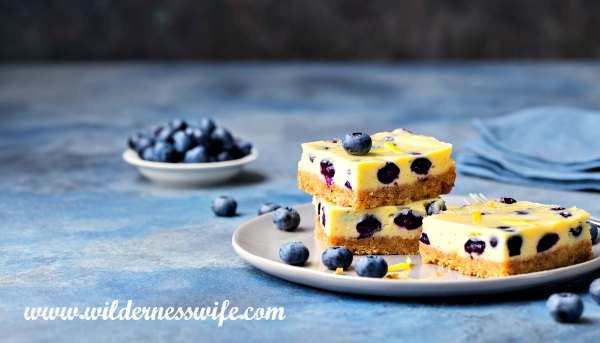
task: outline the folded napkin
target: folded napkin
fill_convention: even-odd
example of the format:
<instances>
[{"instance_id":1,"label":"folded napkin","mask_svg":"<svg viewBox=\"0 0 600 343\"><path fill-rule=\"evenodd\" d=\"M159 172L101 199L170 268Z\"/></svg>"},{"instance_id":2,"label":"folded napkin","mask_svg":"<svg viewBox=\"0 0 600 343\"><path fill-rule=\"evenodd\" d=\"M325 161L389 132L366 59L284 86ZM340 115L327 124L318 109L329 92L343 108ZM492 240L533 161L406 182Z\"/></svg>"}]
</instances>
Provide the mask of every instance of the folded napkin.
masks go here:
<instances>
[{"instance_id":1,"label":"folded napkin","mask_svg":"<svg viewBox=\"0 0 600 343\"><path fill-rule=\"evenodd\" d=\"M567 190L600 190L600 112L567 107L536 107L518 111L489 120L475 120L474 124L480 134L478 138L465 144L468 152L457 154L457 169L462 173L494 179L505 182Z\"/></svg>"}]
</instances>

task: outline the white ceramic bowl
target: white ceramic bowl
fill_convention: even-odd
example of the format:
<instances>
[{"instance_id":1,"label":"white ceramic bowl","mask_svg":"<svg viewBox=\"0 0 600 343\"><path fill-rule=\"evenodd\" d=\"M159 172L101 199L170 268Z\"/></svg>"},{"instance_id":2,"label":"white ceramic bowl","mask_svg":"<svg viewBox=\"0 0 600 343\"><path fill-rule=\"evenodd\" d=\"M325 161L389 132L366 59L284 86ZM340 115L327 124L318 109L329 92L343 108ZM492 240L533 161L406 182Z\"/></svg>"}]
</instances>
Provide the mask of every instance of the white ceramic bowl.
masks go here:
<instances>
[{"instance_id":1,"label":"white ceramic bowl","mask_svg":"<svg viewBox=\"0 0 600 343\"><path fill-rule=\"evenodd\" d=\"M140 173L152 181L157 183L169 185L190 186L195 185L199 186L220 183L225 181L235 176L241 172L243 167L247 164L254 161L258 156L256 149L252 149L251 153L243 158L222 162L194 163L168 163L147 161L143 160L137 155L135 151L128 149L123 152L122 156L125 161L131 165L136 166Z\"/></svg>"}]
</instances>

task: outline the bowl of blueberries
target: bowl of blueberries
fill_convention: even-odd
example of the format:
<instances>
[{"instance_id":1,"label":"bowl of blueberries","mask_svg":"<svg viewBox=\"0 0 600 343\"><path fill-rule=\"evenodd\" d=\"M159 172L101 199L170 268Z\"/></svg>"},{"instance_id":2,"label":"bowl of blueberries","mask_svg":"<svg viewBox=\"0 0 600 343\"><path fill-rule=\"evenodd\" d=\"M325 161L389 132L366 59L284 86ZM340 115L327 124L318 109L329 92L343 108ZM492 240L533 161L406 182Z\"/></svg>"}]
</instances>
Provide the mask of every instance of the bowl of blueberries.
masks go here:
<instances>
[{"instance_id":1,"label":"bowl of blueberries","mask_svg":"<svg viewBox=\"0 0 600 343\"><path fill-rule=\"evenodd\" d=\"M128 139L128 149L123 152L123 159L128 163L136 167L141 174L154 182L171 185L206 185L223 182L239 174L244 166L257 158L258 154L250 142L236 137L226 128L217 125L212 118L202 118L196 125L181 119L173 119L165 125L151 127L147 130L134 132Z\"/></svg>"}]
</instances>

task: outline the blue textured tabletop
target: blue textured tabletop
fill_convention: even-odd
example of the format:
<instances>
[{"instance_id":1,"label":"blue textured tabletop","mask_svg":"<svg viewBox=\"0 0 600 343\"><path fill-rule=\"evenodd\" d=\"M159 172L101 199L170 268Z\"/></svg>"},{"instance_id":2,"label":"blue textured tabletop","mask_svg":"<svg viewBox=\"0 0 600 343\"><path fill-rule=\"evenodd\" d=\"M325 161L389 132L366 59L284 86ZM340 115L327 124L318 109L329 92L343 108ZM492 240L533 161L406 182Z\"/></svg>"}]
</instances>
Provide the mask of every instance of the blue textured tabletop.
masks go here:
<instances>
[{"instance_id":1,"label":"blue textured tabletop","mask_svg":"<svg viewBox=\"0 0 600 343\"><path fill-rule=\"evenodd\" d=\"M292 205L308 202L311 198L297 189L296 172L301 142L340 135L351 130L370 132L403 127L453 143L456 150L476 133L469 120L495 116L531 105L566 105L600 109L600 65L595 63L517 64L466 64L335 65L267 64L110 64L0 65L0 233L0 330L3 341L114 341L276 341L363 341L370 339L414 341L545 341L597 341L600 309L584 291L589 281L584 280L555 288L494 297L433 299L380 299L337 294L292 284L261 272L241 260L231 248L231 236L237 226L255 216L259 203L269 201ZM243 137L251 138L262 156L231 184L202 189L171 189L152 185L120 159L128 132L176 117L197 118L208 114ZM102 306L113 299L145 306L207 306L226 299L238 307L284 306L286 318L282 321L226 321L222 327L211 321L25 321L24 310L27 306ZM554 191L510 185L459 175L452 194L475 192L578 206L600 215L599 193ZM581 292L586 308L580 324L555 324L545 309L546 296L557 289ZM239 201L239 217L217 219L209 209L213 197L230 193Z\"/></svg>"}]
</instances>

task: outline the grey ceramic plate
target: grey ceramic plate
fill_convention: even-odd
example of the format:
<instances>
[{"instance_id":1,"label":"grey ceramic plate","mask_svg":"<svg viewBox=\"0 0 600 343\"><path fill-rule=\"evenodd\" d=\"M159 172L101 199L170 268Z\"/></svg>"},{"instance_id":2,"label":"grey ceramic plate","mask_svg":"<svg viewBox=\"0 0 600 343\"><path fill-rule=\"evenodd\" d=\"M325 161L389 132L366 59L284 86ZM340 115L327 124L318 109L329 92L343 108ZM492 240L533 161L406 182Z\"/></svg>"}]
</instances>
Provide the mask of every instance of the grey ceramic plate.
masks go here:
<instances>
[{"instance_id":1,"label":"grey ceramic plate","mask_svg":"<svg viewBox=\"0 0 600 343\"><path fill-rule=\"evenodd\" d=\"M484 279L475 277L465 276L457 272L433 265L421 263L420 255L411 255L412 266L407 279L380 279L358 277L352 267L341 276L325 268L320 261L322 247L313 237L313 204L305 204L296 207L302 218L300 228L293 232L284 232L275 228L271 219L271 214L262 215L240 226L235 232L232 239L233 247L239 256L262 271L283 279L305 285L337 292L371 295L409 297L432 296L449 296L502 293L549 285L573 279L596 269L600 268L600 244L594 245L594 259L577 265L546 271L499 278ZM278 254L280 246L290 241L302 241L310 251L310 259L304 267L289 266L281 261ZM384 257L389 265L404 262L406 255L393 255ZM444 196L448 205L462 205L462 197ZM354 262L360 257L355 256Z\"/></svg>"}]
</instances>

